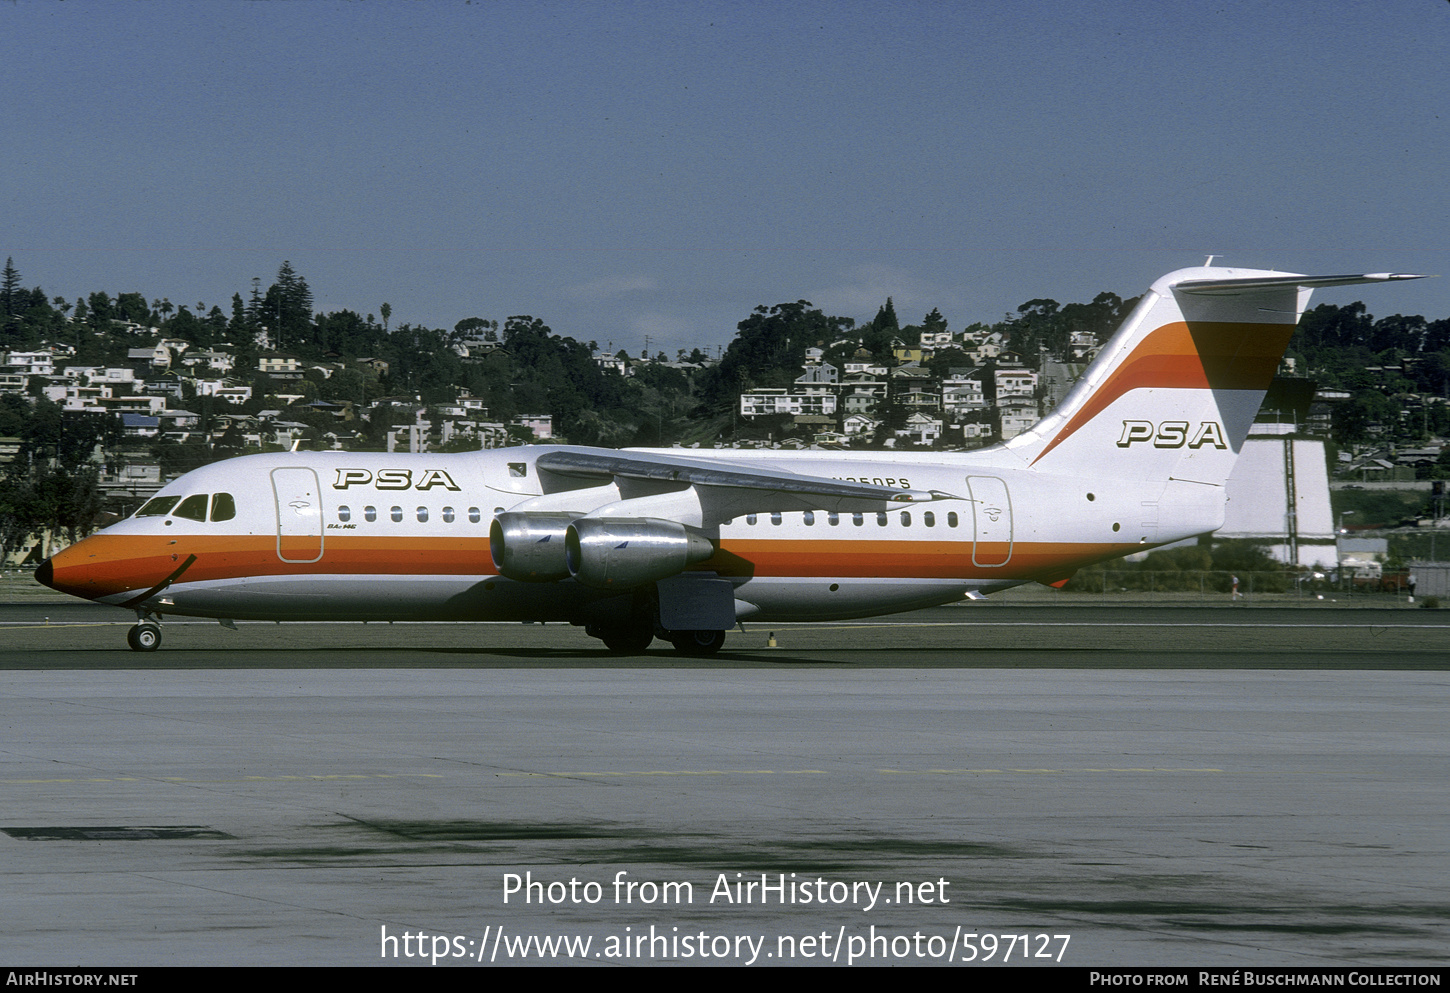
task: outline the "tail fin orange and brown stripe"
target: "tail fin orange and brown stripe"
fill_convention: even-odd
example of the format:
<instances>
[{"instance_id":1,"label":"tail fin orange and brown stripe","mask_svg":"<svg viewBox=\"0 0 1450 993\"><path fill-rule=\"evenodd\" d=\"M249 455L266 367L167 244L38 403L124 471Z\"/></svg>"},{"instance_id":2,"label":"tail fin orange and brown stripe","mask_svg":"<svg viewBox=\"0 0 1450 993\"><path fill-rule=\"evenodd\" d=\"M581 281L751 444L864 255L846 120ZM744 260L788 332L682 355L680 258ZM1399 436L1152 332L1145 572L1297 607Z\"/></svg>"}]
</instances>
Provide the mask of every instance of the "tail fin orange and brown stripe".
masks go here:
<instances>
[{"instance_id":1,"label":"tail fin orange and brown stripe","mask_svg":"<svg viewBox=\"0 0 1450 993\"><path fill-rule=\"evenodd\" d=\"M1058 408L1005 446L1040 471L1115 476L1126 479L1180 479L1222 485L1227 479L1313 288L1418 278L1410 273L1315 276L1204 266L1176 271L1158 280Z\"/></svg>"}]
</instances>

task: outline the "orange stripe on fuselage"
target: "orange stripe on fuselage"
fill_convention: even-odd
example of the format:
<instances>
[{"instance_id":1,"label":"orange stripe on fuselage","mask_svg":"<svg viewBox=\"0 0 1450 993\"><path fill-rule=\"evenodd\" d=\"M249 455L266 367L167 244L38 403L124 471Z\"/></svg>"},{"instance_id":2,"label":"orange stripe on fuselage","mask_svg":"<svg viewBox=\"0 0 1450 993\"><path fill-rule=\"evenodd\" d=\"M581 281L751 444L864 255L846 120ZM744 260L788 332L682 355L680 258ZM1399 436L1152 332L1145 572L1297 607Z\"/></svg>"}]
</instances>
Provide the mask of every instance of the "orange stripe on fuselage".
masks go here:
<instances>
[{"instance_id":1,"label":"orange stripe on fuselage","mask_svg":"<svg viewBox=\"0 0 1450 993\"><path fill-rule=\"evenodd\" d=\"M495 574L487 537L328 536L323 557L318 562L294 563L278 559L275 535L235 536L106 535L101 533L60 552L52 559L54 587L90 599L147 589L168 577L188 554L198 559L185 574L184 584L262 576L299 576L316 574L430 576ZM1137 550L1137 544L1015 542L1007 565L988 569L974 565L971 541L727 539L715 557L693 568L733 577L792 577L942 579L1027 579L1046 574L1060 575L1066 570Z\"/></svg>"},{"instance_id":2,"label":"orange stripe on fuselage","mask_svg":"<svg viewBox=\"0 0 1450 993\"><path fill-rule=\"evenodd\" d=\"M1135 544L1035 542L1013 542L1010 561L998 568L974 565L972 541L856 540L830 541L777 539L723 541L722 553L696 568L713 569L723 576L959 579L1029 579L1049 572L1060 576L1064 570L1130 553L1141 548ZM1005 543L990 543L990 547L1000 559L1005 553Z\"/></svg>"},{"instance_id":3,"label":"orange stripe on fuselage","mask_svg":"<svg viewBox=\"0 0 1450 993\"><path fill-rule=\"evenodd\" d=\"M149 587L167 577L186 555L197 555L197 562L185 573L185 583L246 577L321 574L390 575L467 575L490 574L494 571L487 537L328 537L321 560L305 563L285 562L278 557L276 535L230 536L113 535L99 534L61 552L52 559L54 587L92 599Z\"/></svg>"},{"instance_id":4,"label":"orange stripe on fuselage","mask_svg":"<svg viewBox=\"0 0 1450 993\"><path fill-rule=\"evenodd\" d=\"M1274 324L1179 321L1163 325L1146 337L1095 392L1034 460L1034 464L1123 395L1133 390L1148 388L1228 390L1267 390L1295 327L1291 324Z\"/></svg>"}]
</instances>

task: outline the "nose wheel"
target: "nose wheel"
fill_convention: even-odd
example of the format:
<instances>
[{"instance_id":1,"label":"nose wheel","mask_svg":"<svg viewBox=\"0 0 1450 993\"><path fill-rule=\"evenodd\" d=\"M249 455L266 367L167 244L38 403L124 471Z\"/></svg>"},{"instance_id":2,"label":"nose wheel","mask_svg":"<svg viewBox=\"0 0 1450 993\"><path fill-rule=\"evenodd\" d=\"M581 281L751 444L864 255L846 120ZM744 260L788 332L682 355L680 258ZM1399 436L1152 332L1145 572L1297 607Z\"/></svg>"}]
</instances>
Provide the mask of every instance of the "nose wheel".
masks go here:
<instances>
[{"instance_id":1,"label":"nose wheel","mask_svg":"<svg viewBox=\"0 0 1450 993\"><path fill-rule=\"evenodd\" d=\"M159 648L162 639L160 627L153 622L142 622L132 627L128 632L127 639L131 650L139 652L154 652Z\"/></svg>"}]
</instances>

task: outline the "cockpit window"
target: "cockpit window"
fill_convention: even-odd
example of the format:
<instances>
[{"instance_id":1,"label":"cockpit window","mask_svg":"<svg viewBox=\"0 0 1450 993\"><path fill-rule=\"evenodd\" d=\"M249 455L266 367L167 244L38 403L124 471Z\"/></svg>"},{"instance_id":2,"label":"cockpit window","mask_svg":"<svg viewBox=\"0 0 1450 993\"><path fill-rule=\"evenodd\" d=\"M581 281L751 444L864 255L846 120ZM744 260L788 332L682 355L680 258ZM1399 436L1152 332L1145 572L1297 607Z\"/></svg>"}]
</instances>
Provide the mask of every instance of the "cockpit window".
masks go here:
<instances>
[{"instance_id":1,"label":"cockpit window","mask_svg":"<svg viewBox=\"0 0 1450 993\"><path fill-rule=\"evenodd\" d=\"M135 517L165 516L179 500L179 496L166 496L162 497L156 497L144 504L136 513Z\"/></svg>"},{"instance_id":2,"label":"cockpit window","mask_svg":"<svg viewBox=\"0 0 1450 993\"><path fill-rule=\"evenodd\" d=\"M218 493L213 497L211 515L211 521L216 522L230 520L236 516L236 506L233 496L228 493Z\"/></svg>"},{"instance_id":3,"label":"cockpit window","mask_svg":"<svg viewBox=\"0 0 1450 993\"><path fill-rule=\"evenodd\" d=\"M172 513L174 517L197 521L206 521L209 497L205 494L196 494L186 497Z\"/></svg>"}]
</instances>

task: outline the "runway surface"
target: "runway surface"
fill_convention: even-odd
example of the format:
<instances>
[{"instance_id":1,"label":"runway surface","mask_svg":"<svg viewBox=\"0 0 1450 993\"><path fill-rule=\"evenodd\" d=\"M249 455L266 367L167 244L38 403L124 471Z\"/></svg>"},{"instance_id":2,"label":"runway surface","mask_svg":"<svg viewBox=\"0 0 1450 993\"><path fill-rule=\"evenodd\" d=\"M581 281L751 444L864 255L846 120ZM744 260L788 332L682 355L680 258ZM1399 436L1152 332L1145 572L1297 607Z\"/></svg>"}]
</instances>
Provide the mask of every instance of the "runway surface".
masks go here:
<instances>
[{"instance_id":1,"label":"runway surface","mask_svg":"<svg viewBox=\"0 0 1450 993\"><path fill-rule=\"evenodd\" d=\"M662 650L638 660L612 660L576 630L548 625L167 625L165 649L150 656L123 651L125 625L106 624L87 605L0 608L0 905L10 960L30 964L396 964L567 961L565 948L516 945L531 936L578 939L572 962L935 964L972 958L1021 965L1443 965L1446 918L1449 628L1435 611L946 609L864 624L784 627L733 635L719 662L679 666ZM506 895L512 875L544 885Z\"/></svg>"},{"instance_id":2,"label":"runway surface","mask_svg":"<svg viewBox=\"0 0 1450 993\"><path fill-rule=\"evenodd\" d=\"M1450 611L1266 607L1008 606L987 602L863 620L820 624L747 625L747 631L731 631L721 654L705 662L682 660L661 640L631 665L769 668L797 665L892 667L1106 667L1438 669L1450 664ZM124 634L135 621L133 612L76 601L62 602L0 605L0 668L299 668L553 666L615 668L621 662L580 629L561 624L474 623L438 624L239 622L235 631L222 628L215 621L172 617L165 622L163 650L152 654L130 652Z\"/></svg>"}]
</instances>

